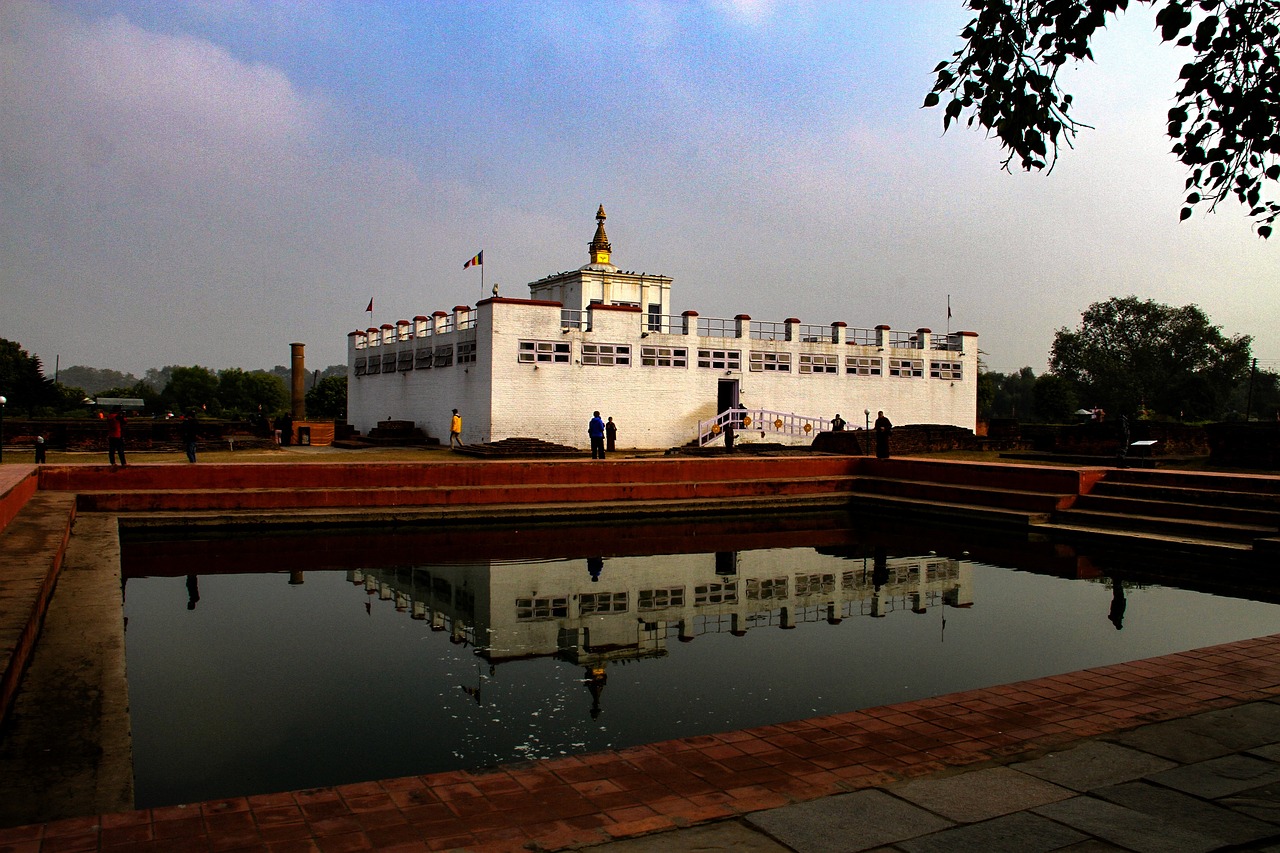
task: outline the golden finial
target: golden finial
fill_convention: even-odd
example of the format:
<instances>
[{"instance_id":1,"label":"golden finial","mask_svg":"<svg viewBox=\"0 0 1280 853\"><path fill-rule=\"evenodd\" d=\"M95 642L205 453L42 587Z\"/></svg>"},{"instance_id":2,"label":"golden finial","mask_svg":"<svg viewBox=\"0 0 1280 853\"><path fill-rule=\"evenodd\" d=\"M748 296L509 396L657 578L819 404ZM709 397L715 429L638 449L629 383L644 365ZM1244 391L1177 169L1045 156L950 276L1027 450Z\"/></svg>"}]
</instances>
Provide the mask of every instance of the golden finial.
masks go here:
<instances>
[{"instance_id":1,"label":"golden finial","mask_svg":"<svg viewBox=\"0 0 1280 853\"><path fill-rule=\"evenodd\" d=\"M610 264L611 247L604 228L604 222L607 216L601 203L596 214L597 226L594 238L589 245L589 256L591 264Z\"/></svg>"}]
</instances>

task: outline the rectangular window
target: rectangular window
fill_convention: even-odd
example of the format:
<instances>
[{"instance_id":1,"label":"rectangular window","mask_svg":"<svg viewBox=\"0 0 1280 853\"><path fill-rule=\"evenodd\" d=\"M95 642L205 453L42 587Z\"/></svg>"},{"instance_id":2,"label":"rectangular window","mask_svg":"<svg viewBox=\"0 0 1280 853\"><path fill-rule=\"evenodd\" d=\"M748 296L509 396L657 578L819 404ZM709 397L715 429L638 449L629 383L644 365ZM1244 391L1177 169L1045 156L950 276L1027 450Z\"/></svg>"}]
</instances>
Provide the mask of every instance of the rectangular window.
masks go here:
<instances>
[{"instance_id":1,"label":"rectangular window","mask_svg":"<svg viewBox=\"0 0 1280 853\"><path fill-rule=\"evenodd\" d=\"M912 378L923 377L923 361L915 359L899 359L891 358L889 361L889 374L891 377Z\"/></svg>"},{"instance_id":2,"label":"rectangular window","mask_svg":"<svg viewBox=\"0 0 1280 853\"><path fill-rule=\"evenodd\" d=\"M835 354L830 355L814 353L800 353L799 358L799 373L804 374L838 374L838 360Z\"/></svg>"},{"instance_id":3,"label":"rectangular window","mask_svg":"<svg viewBox=\"0 0 1280 853\"><path fill-rule=\"evenodd\" d=\"M750 370L754 372L791 372L791 353L782 352L750 351Z\"/></svg>"},{"instance_id":4,"label":"rectangular window","mask_svg":"<svg viewBox=\"0 0 1280 853\"><path fill-rule=\"evenodd\" d=\"M354 367L354 374L357 376L366 375L367 361L365 357L360 357L355 360Z\"/></svg>"},{"instance_id":5,"label":"rectangular window","mask_svg":"<svg viewBox=\"0 0 1280 853\"><path fill-rule=\"evenodd\" d=\"M444 345L435 347L434 352L434 366L438 368L450 366L453 364L453 345Z\"/></svg>"},{"instance_id":6,"label":"rectangular window","mask_svg":"<svg viewBox=\"0 0 1280 853\"><path fill-rule=\"evenodd\" d=\"M620 613L625 613L628 608L628 592L607 593L583 593L580 597L580 615Z\"/></svg>"},{"instance_id":7,"label":"rectangular window","mask_svg":"<svg viewBox=\"0 0 1280 853\"><path fill-rule=\"evenodd\" d=\"M533 598L516 598L517 620L522 621L537 621L568 617L568 596L546 596Z\"/></svg>"},{"instance_id":8,"label":"rectangular window","mask_svg":"<svg viewBox=\"0 0 1280 853\"><path fill-rule=\"evenodd\" d=\"M661 311L662 307L660 303L654 304L652 303L648 305L648 331L661 331L662 323Z\"/></svg>"},{"instance_id":9,"label":"rectangular window","mask_svg":"<svg viewBox=\"0 0 1280 853\"><path fill-rule=\"evenodd\" d=\"M387 375L394 375L396 371L396 353L389 353L382 356L382 374Z\"/></svg>"},{"instance_id":10,"label":"rectangular window","mask_svg":"<svg viewBox=\"0 0 1280 853\"><path fill-rule=\"evenodd\" d=\"M476 359L476 341L462 341L457 344L457 364L471 363L475 363Z\"/></svg>"},{"instance_id":11,"label":"rectangular window","mask_svg":"<svg viewBox=\"0 0 1280 853\"><path fill-rule=\"evenodd\" d=\"M682 368L687 367L687 348L679 347L668 347L642 346L642 365L647 366L676 367Z\"/></svg>"},{"instance_id":12,"label":"rectangular window","mask_svg":"<svg viewBox=\"0 0 1280 853\"><path fill-rule=\"evenodd\" d=\"M954 381L959 381L962 377L962 362L954 361L930 361L930 378Z\"/></svg>"},{"instance_id":13,"label":"rectangular window","mask_svg":"<svg viewBox=\"0 0 1280 853\"><path fill-rule=\"evenodd\" d=\"M612 366L623 366L630 365L631 361L630 345L583 343L581 347L581 360L583 365Z\"/></svg>"},{"instance_id":14,"label":"rectangular window","mask_svg":"<svg viewBox=\"0 0 1280 853\"><path fill-rule=\"evenodd\" d=\"M367 375L376 375L381 373L381 360L379 356L369 356L367 364Z\"/></svg>"},{"instance_id":15,"label":"rectangular window","mask_svg":"<svg viewBox=\"0 0 1280 853\"><path fill-rule=\"evenodd\" d=\"M650 611L672 607L683 607L685 599L685 590L683 586L667 588L640 590L638 594L638 610L642 612Z\"/></svg>"},{"instance_id":16,"label":"rectangular window","mask_svg":"<svg viewBox=\"0 0 1280 853\"><path fill-rule=\"evenodd\" d=\"M697 367L702 368L721 369L741 371L741 351L734 350L699 349Z\"/></svg>"},{"instance_id":17,"label":"rectangular window","mask_svg":"<svg viewBox=\"0 0 1280 853\"><path fill-rule=\"evenodd\" d=\"M415 369L431 369L433 362L433 351L431 347L419 347L415 353Z\"/></svg>"},{"instance_id":18,"label":"rectangular window","mask_svg":"<svg viewBox=\"0 0 1280 853\"><path fill-rule=\"evenodd\" d=\"M414 355L412 350L406 350L399 351L397 358L397 369L402 372L413 370L414 360Z\"/></svg>"},{"instance_id":19,"label":"rectangular window","mask_svg":"<svg viewBox=\"0 0 1280 853\"><path fill-rule=\"evenodd\" d=\"M726 581L724 582L711 582L695 586L695 606L734 603L738 602L737 581Z\"/></svg>"},{"instance_id":20,"label":"rectangular window","mask_svg":"<svg viewBox=\"0 0 1280 853\"><path fill-rule=\"evenodd\" d=\"M570 344L566 341L553 341L519 340L518 361L522 363L570 363Z\"/></svg>"},{"instance_id":21,"label":"rectangular window","mask_svg":"<svg viewBox=\"0 0 1280 853\"><path fill-rule=\"evenodd\" d=\"M784 577L766 578L761 579L753 578L747 579L747 600L770 600L787 598L788 579Z\"/></svg>"},{"instance_id":22,"label":"rectangular window","mask_svg":"<svg viewBox=\"0 0 1280 853\"><path fill-rule=\"evenodd\" d=\"M878 357L847 356L845 361L846 365L846 373L863 376L880 376L882 371L882 359Z\"/></svg>"}]
</instances>

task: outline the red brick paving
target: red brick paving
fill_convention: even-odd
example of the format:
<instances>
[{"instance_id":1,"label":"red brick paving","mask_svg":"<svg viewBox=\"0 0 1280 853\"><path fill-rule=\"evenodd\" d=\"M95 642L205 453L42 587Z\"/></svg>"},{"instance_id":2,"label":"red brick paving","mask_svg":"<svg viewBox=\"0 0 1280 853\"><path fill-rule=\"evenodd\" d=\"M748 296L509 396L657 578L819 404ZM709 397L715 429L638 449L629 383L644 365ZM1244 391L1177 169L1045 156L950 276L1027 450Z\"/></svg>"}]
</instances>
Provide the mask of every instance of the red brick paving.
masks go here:
<instances>
[{"instance_id":1,"label":"red brick paving","mask_svg":"<svg viewBox=\"0 0 1280 853\"><path fill-rule=\"evenodd\" d=\"M56 853L60 851L201 851L342 853L365 850L427 851L461 849L474 851L557 850L693 825L839 793L879 786L948 768L998 761L1055 748L1078 739L1280 695L1280 634L1135 662L790 723L483 771L444 773L67 820L0 830L0 853Z\"/></svg>"}]
</instances>

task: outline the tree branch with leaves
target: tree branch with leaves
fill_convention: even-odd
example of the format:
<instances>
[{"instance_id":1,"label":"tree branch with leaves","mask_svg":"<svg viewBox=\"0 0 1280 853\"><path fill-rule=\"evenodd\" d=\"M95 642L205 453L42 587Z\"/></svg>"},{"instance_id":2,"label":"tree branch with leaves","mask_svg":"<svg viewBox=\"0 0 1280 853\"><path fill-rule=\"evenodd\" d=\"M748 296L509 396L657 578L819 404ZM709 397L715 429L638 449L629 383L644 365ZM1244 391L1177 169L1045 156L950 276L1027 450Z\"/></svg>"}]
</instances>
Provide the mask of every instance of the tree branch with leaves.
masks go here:
<instances>
[{"instance_id":1,"label":"tree branch with leaves","mask_svg":"<svg viewBox=\"0 0 1280 853\"><path fill-rule=\"evenodd\" d=\"M1212 212L1222 200L1234 195L1248 210L1259 236L1267 239L1280 212L1273 185L1280 180L1280 0L1136 0L1158 8L1156 22L1163 41L1191 48L1195 55L1182 69L1175 105L1168 113L1167 135L1174 141L1171 152L1188 168L1187 195L1179 217L1185 221L1200 204ZM1128 8L1128 0L966 0L965 6L977 13L961 33L964 46L935 68L936 81L923 106L936 108L949 93L943 116L944 132L957 120L986 128L1009 154L1001 164L1007 172L1016 159L1024 170L1052 170L1062 145L1069 149L1078 131L1091 127L1072 114L1073 97L1058 84L1059 71L1069 62L1093 60L1090 44L1100 27Z\"/></svg>"}]
</instances>

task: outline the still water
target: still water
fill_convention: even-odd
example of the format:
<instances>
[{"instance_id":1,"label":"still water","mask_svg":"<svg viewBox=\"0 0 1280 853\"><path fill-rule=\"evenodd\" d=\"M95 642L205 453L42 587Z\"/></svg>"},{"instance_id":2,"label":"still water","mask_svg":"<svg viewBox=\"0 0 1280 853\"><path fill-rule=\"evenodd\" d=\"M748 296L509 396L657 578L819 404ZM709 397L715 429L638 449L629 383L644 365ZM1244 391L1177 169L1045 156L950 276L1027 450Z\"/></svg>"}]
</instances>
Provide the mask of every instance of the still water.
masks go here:
<instances>
[{"instance_id":1,"label":"still water","mask_svg":"<svg viewBox=\"0 0 1280 853\"><path fill-rule=\"evenodd\" d=\"M1124 577L1145 567L1128 562L1120 569L1061 548L855 528L850 520L813 517L762 530L758 523L651 525L620 531L600 527L192 541L125 542L127 651L137 804L146 807L545 758L816 716L1087 668L1280 631L1280 606Z\"/></svg>"}]
</instances>

